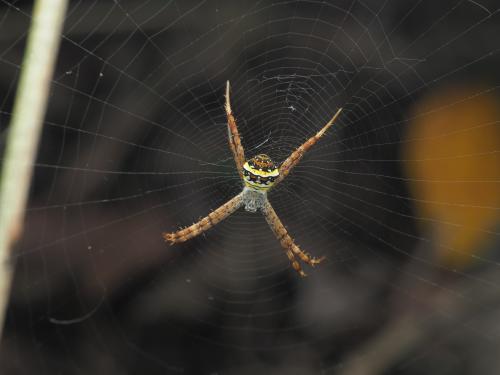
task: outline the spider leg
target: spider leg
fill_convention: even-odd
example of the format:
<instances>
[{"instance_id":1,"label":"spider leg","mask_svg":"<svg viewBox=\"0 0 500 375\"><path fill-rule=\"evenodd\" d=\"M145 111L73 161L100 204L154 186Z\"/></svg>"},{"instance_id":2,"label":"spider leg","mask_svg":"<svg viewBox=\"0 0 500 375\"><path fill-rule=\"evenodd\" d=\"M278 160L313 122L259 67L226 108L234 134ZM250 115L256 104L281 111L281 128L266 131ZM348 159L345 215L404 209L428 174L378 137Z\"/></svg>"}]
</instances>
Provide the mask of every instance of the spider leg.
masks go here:
<instances>
[{"instance_id":1,"label":"spider leg","mask_svg":"<svg viewBox=\"0 0 500 375\"><path fill-rule=\"evenodd\" d=\"M282 181L290 172L293 167L297 165L304 155L324 134L333 124L336 120L343 108L340 108L326 125L315 135L310 138L299 147L284 161L280 167L279 172L279 176L276 180L274 184L275 185Z\"/></svg>"},{"instance_id":2,"label":"spider leg","mask_svg":"<svg viewBox=\"0 0 500 375\"><path fill-rule=\"evenodd\" d=\"M166 232L162 233L162 237L172 245L176 243L184 242L203 233L236 211L242 204L242 193L240 193L197 222L188 227L173 233L168 233Z\"/></svg>"},{"instance_id":3,"label":"spider leg","mask_svg":"<svg viewBox=\"0 0 500 375\"><path fill-rule=\"evenodd\" d=\"M323 261L326 257L315 258L302 250L295 244L286 229L269 202L268 200L262 210L268 224L282 246L286 251L288 257L291 262L294 269L303 277L307 275L302 270L299 264L294 257L296 255L304 262L313 267Z\"/></svg>"},{"instance_id":4,"label":"spider leg","mask_svg":"<svg viewBox=\"0 0 500 375\"><path fill-rule=\"evenodd\" d=\"M225 99L226 97L225 105L225 109L227 117L228 137L229 145L234 157L237 169L241 179L243 180L243 166L245 162L244 148L243 148L238 130L236 121L231 109L230 100L230 84L227 80Z\"/></svg>"}]
</instances>

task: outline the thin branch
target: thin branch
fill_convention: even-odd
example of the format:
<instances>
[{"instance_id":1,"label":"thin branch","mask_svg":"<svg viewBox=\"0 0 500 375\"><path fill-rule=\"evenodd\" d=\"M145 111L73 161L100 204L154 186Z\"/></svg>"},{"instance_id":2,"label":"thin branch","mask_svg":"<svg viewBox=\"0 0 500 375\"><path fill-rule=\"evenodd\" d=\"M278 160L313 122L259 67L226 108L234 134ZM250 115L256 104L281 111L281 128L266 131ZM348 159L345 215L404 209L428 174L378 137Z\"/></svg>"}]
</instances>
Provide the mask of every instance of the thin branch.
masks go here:
<instances>
[{"instance_id":1,"label":"thin branch","mask_svg":"<svg viewBox=\"0 0 500 375\"><path fill-rule=\"evenodd\" d=\"M67 0L37 0L34 8L31 28L28 39L10 126L8 130L7 142L0 181L0 336L10 292L13 268L9 261L12 246L21 234L25 208L32 174L32 168L36 154L46 109L50 85L60 41L62 26L67 5Z\"/></svg>"}]
</instances>

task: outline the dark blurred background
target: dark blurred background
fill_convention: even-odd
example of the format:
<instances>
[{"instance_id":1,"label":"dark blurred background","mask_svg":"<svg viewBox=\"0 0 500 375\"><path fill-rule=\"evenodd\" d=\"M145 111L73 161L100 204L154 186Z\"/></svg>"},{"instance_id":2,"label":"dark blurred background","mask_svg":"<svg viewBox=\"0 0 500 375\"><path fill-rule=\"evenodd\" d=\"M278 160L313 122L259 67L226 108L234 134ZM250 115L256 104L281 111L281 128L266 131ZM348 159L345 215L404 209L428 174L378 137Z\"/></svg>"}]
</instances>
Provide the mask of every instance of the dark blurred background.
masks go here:
<instances>
[{"instance_id":1,"label":"dark blurred background","mask_svg":"<svg viewBox=\"0 0 500 375\"><path fill-rule=\"evenodd\" d=\"M220 374L500 374L500 261L498 252L500 197L499 52L500 18L497 0L398 1L170 1L87 1L70 2L26 216L25 232L12 257L16 270L0 356L0 374ZM241 187L227 143L223 96L226 79L231 81L233 107L248 155L265 151L278 163L329 120L338 107L345 107L340 119L269 199L298 244L316 256L327 255L328 261L299 280L262 217L240 211L210 231L186 244L170 247L162 241L160 232L191 224L239 192ZM0 146L3 151L31 13L30 1L0 2Z\"/></svg>"}]
</instances>

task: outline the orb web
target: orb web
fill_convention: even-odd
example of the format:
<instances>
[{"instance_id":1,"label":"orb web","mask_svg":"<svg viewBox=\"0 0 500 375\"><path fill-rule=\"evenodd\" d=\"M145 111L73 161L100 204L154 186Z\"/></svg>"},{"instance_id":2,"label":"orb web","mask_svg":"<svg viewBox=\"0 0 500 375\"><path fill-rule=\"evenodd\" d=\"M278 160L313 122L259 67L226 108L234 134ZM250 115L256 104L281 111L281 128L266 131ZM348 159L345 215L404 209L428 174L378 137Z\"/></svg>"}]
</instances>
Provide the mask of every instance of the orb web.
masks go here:
<instances>
[{"instance_id":1,"label":"orb web","mask_svg":"<svg viewBox=\"0 0 500 375\"><path fill-rule=\"evenodd\" d=\"M5 340L15 368L38 366L44 371L119 373L142 370L148 373L287 373L355 373L356 366L369 364L371 371L397 366L407 372L437 358L421 348L433 338L432 327L439 327L443 343L453 335L498 342L498 333L463 311L483 309L486 319L496 312L491 296L498 291L498 257L491 250L498 241L498 176L487 168L462 178L449 177L447 168L435 176L420 174L423 160L439 165L445 160L466 170L468 159L478 157L484 166L495 162L500 148L492 135L490 143L439 153L440 141L464 134L471 140L475 134L498 134L498 113L487 116L489 98L498 98L498 47L491 36L498 32L498 6L494 1L386 2L367 1L196 2L152 1L70 2L40 150L34 169L34 179L23 240L13 256L17 268ZM231 101L247 158L265 152L278 164L326 124L339 107L344 109L339 119L268 198L297 244L315 256L326 255L327 261L316 268L304 267L308 277L300 280L261 214L240 210L210 230L186 243L170 246L162 241L161 234L192 224L240 192L242 187L227 140L224 90L227 79L231 82ZM31 11L25 2L3 1L0 63L2 67L2 130L7 128ZM453 189L474 187L494 194L485 200L421 194L421 184L441 182ZM447 127L438 119L426 134L416 131L441 115L468 109L482 113L461 128ZM369 350L399 345L393 331L403 332L415 346L375 362ZM479 239L473 250L449 239L451 229L474 229ZM464 208L491 217L491 225L441 214L437 207L448 213ZM411 146L423 140L436 147L427 158ZM418 313L435 318L422 321Z\"/></svg>"}]
</instances>

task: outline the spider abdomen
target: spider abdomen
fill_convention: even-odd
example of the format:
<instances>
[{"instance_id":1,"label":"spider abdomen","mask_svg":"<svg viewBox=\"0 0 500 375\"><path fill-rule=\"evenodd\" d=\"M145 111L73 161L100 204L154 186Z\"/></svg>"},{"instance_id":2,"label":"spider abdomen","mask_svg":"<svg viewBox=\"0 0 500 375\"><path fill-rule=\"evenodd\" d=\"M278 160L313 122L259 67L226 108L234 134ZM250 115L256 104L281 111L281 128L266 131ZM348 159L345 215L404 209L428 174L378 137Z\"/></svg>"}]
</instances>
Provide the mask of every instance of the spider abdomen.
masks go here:
<instances>
[{"instance_id":1,"label":"spider abdomen","mask_svg":"<svg viewBox=\"0 0 500 375\"><path fill-rule=\"evenodd\" d=\"M266 154L260 154L245 162L243 166L243 174L245 186L253 190L260 191L266 191L270 189L279 175L279 170L272 161Z\"/></svg>"}]
</instances>

